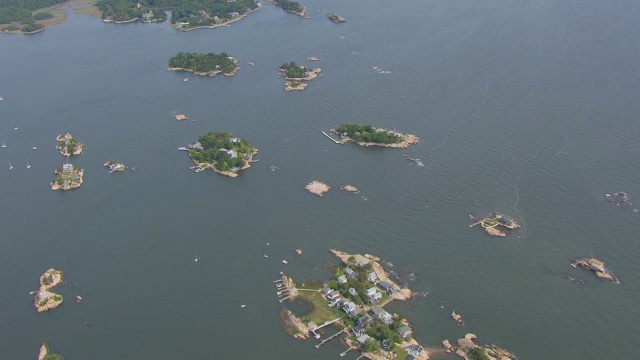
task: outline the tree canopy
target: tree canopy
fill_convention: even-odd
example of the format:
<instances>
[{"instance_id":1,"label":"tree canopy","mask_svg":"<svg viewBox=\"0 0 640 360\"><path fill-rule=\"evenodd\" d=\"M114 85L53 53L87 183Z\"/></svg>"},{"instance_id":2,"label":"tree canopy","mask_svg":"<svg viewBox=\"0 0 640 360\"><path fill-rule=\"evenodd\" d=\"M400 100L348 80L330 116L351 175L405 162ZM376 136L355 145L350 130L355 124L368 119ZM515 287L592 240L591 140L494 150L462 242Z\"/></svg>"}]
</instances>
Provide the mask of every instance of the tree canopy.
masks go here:
<instances>
[{"instance_id":1,"label":"tree canopy","mask_svg":"<svg viewBox=\"0 0 640 360\"><path fill-rule=\"evenodd\" d=\"M235 138L232 134L224 132L211 132L201 136L197 139L204 150L190 149L190 154L193 159L199 163L203 162L213 164L216 169L222 171L229 171L237 167L243 167L246 163L246 157L250 157L254 150L246 140Z\"/></svg>"},{"instance_id":2,"label":"tree canopy","mask_svg":"<svg viewBox=\"0 0 640 360\"><path fill-rule=\"evenodd\" d=\"M43 20L42 15L35 17L32 15L32 11L51 6L68 1L66 0L0 0L0 24L21 23L25 25L22 30L27 32L36 30L45 27L40 24L34 24L36 20ZM3 29L7 30L15 29L15 25L9 29L5 28Z\"/></svg>"},{"instance_id":3,"label":"tree canopy","mask_svg":"<svg viewBox=\"0 0 640 360\"><path fill-rule=\"evenodd\" d=\"M226 53L217 54L212 52L207 54L199 53L189 53L181 52L169 60L169 67L182 68L198 72L206 72L221 71L224 73L230 73L236 70L238 66L234 59Z\"/></svg>"},{"instance_id":4,"label":"tree canopy","mask_svg":"<svg viewBox=\"0 0 640 360\"><path fill-rule=\"evenodd\" d=\"M99 0L96 5L102 12L102 19L111 19L115 21L128 21L137 19L149 21L157 21L166 20L167 16L161 9L161 6L158 1L150 0Z\"/></svg>"},{"instance_id":5,"label":"tree canopy","mask_svg":"<svg viewBox=\"0 0 640 360\"><path fill-rule=\"evenodd\" d=\"M403 138L391 132L377 129L371 125L355 124L342 124L335 130L341 134L345 134L350 138L358 142L365 142L385 144L390 144L402 142Z\"/></svg>"},{"instance_id":6,"label":"tree canopy","mask_svg":"<svg viewBox=\"0 0 640 360\"><path fill-rule=\"evenodd\" d=\"M297 13L301 12L305 9L302 5L295 1L285 0L274 0L275 4L279 6L285 11Z\"/></svg>"},{"instance_id":7,"label":"tree canopy","mask_svg":"<svg viewBox=\"0 0 640 360\"><path fill-rule=\"evenodd\" d=\"M285 72L285 77L290 78L304 78L309 69L305 68L304 66L298 65L294 62L289 62L291 63L285 63L280 66L279 69Z\"/></svg>"}]
</instances>

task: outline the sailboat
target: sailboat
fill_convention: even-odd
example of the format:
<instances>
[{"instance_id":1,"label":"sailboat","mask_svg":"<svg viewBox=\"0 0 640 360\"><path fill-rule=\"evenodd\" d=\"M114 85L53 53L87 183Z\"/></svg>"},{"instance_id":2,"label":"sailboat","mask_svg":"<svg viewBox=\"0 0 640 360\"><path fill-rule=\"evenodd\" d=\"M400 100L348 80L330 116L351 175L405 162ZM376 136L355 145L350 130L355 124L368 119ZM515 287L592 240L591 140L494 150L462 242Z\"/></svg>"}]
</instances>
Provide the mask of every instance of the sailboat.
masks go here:
<instances>
[{"instance_id":1,"label":"sailboat","mask_svg":"<svg viewBox=\"0 0 640 360\"><path fill-rule=\"evenodd\" d=\"M6 145L3 140L1 147L4 148L6 148Z\"/></svg>"},{"instance_id":2,"label":"sailboat","mask_svg":"<svg viewBox=\"0 0 640 360\"><path fill-rule=\"evenodd\" d=\"M9 168L10 170L13 169L13 164L12 166L11 162L9 162Z\"/></svg>"},{"instance_id":3,"label":"sailboat","mask_svg":"<svg viewBox=\"0 0 640 360\"><path fill-rule=\"evenodd\" d=\"M28 170L31 166L27 160L27 168Z\"/></svg>"}]
</instances>

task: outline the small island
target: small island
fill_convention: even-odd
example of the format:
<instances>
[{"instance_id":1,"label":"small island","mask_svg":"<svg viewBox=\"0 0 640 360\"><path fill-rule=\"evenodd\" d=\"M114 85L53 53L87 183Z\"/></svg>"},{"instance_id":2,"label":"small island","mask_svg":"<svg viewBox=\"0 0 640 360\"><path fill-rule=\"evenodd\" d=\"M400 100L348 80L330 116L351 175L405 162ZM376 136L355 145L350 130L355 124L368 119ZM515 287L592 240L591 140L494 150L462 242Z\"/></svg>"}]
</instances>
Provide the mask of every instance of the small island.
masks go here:
<instances>
[{"instance_id":1,"label":"small island","mask_svg":"<svg viewBox=\"0 0 640 360\"><path fill-rule=\"evenodd\" d=\"M302 6L302 5L295 1L285 0L269 0L265 2L271 4L281 7L285 12L288 12L304 17L306 16L306 7Z\"/></svg>"},{"instance_id":2,"label":"small island","mask_svg":"<svg viewBox=\"0 0 640 360\"><path fill-rule=\"evenodd\" d=\"M333 278L323 284L317 283L297 285L292 278L281 273L282 277L276 281L277 293L280 302L299 299L310 305L311 311L299 316L289 309L283 308L280 313L281 324L284 330L294 338L304 340L312 335L320 342L314 347L318 348L335 338L341 337L341 341L348 349L339 355L343 356L350 351L360 351L364 357L371 359L384 359L395 358L402 359L412 356L417 359L428 359L428 352L412 336L414 329L411 323L401 315L387 312L384 307L394 300L404 301L413 298L411 290L400 287L392 281L380 263L380 259L371 255L350 254L336 250L331 250L332 254L340 260ZM336 327L337 330L321 339L328 326Z\"/></svg>"},{"instance_id":3,"label":"small island","mask_svg":"<svg viewBox=\"0 0 640 360\"><path fill-rule=\"evenodd\" d=\"M326 14L329 20L334 23L342 23L346 22L346 19L343 17L336 15L332 13L328 13Z\"/></svg>"},{"instance_id":4,"label":"small island","mask_svg":"<svg viewBox=\"0 0 640 360\"><path fill-rule=\"evenodd\" d=\"M336 129L332 129L329 131L337 134L343 139L339 143L354 142L360 146L377 146L395 148L406 148L413 144L419 143L419 139L415 135L399 133L400 132L383 129L379 129L371 125L355 124L342 124Z\"/></svg>"},{"instance_id":5,"label":"small island","mask_svg":"<svg viewBox=\"0 0 640 360\"><path fill-rule=\"evenodd\" d=\"M69 157L73 155L80 155L83 150L83 144L80 142L69 133L65 133L57 136L56 140L61 144L56 147L63 156Z\"/></svg>"},{"instance_id":6,"label":"small island","mask_svg":"<svg viewBox=\"0 0 640 360\"><path fill-rule=\"evenodd\" d=\"M503 237L508 234L499 227L501 227L512 230L515 229L519 229L520 225L513 219L510 216L502 214L492 213L489 217L477 220L469 226L472 227L479 225L491 236Z\"/></svg>"},{"instance_id":7,"label":"small island","mask_svg":"<svg viewBox=\"0 0 640 360\"><path fill-rule=\"evenodd\" d=\"M340 189L344 192L348 193L352 193L354 194L359 192L359 189L356 187L352 185L345 185L340 187Z\"/></svg>"},{"instance_id":8,"label":"small island","mask_svg":"<svg viewBox=\"0 0 640 360\"><path fill-rule=\"evenodd\" d=\"M283 73L282 77L285 79L284 87L285 91L302 91L308 86L307 81L315 79L322 70L321 68L316 68L310 69L293 62L283 64L277 69Z\"/></svg>"},{"instance_id":9,"label":"small island","mask_svg":"<svg viewBox=\"0 0 640 360\"><path fill-rule=\"evenodd\" d=\"M305 186L305 190L311 194L321 197L323 197L324 193L328 192L331 188L331 186L323 182L319 181L312 181Z\"/></svg>"},{"instance_id":10,"label":"small island","mask_svg":"<svg viewBox=\"0 0 640 360\"><path fill-rule=\"evenodd\" d=\"M110 172L111 173L115 171L122 172L127 168L122 162L114 160L109 160L102 165L110 169L109 173Z\"/></svg>"},{"instance_id":11,"label":"small island","mask_svg":"<svg viewBox=\"0 0 640 360\"><path fill-rule=\"evenodd\" d=\"M220 174L232 177L237 177L239 171L249 168L252 162L257 162L252 158L258 153L258 149L253 148L246 140L235 137L232 134L224 132L210 132L210 133L200 136L197 141L186 148L179 148L179 150L188 151L190 156L197 166L192 167L193 172L201 172L208 168Z\"/></svg>"},{"instance_id":12,"label":"small island","mask_svg":"<svg viewBox=\"0 0 640 360\"><path fill-rule=\"evenodd\" d=\"M617 284L621 283L616 276L606 268L604 262L594 258L583 258L581 259L570 259L571 264L574 268L579 266L583 268L594 272L598 278L609 280Z\"/></svg>"},{"instance_id":13,"label":"small island","mask_svg":"<svg viewBox=\"0 0 640 360\"><path fill-rule=\"evenodd\" d=\"M55 191L60 189L64 191L69 190L80 187L83 183L83 179L84 169L80 169L72 164L66 163L56 168L54 172L55 176L54 180L50 184L50 188Z\"/></svg>"},{"instance_id":14,"label":"small island","mask_svg":"<svg viewBox=\"0 0 640 360\"><path fill-rule=\"evenodd\" d=\"M318 57L312 56L310 56L305 59L308 61L319 61L322 60Z\"/></svg>"},{"instance_id":15,"label":"small island","mask_svg":"<svg viewBox=\"0 0 640 360\"><path fill-rule=\"evenodd\" d=\"M51 292L52 289L63 282L63 272L52 268L46 271L40 278L40 287L34 300L34 305L38 312L42 312L54 309L63 303L63 298L61 295Z\"/></svg>"},{"instance_id":16,"label":"small island","mask_svg":"<svg viewBox=\"0 0 640 360\"><path fill-rule=\"evenodd\" d=\"M617 206L622 206L630 205L632 204L627 194L623 192L615 192L617 193L609 194L605 194L605 199L606 197L607 201Z\"/></svg>"},{"instance_id":17,"label":"small island","mask_svg":"<svg viewBox=\"0 0 640 360\"><path fill-rule=\"evenodd\" d=\"M226 76L234 76L239 69L238 60L224 52L218 55L212 52L207 54L197 53L187 53L181 52L170 59L168 63L169 67L166 69L169 71L188 71L195 75L206 76L214 76L220 73ZM180 120L177 116L176 120Z\"/></svg>"},{"instance_id":18,"label":"small island","mask_svg":"<svg viewBox=\"0 0 640 360\"><path fill-rule=\"evenodd\" d=\"M490 360L494 359L505 360L515 360L518 358L506 350L494 345L477 344L477 337L475 334L467 333L464 338L457 340L457 346L452 345L446 338L442 343L443 347L448 353L454 352L463 359L470 360Z\"/></svg>"},{"instance_id":19,"label":"small island","mask_svg":"<svg viewBox=\"0 0 640 360\"><path fill-rule=\"evenodd\" d=\"M51 354L47 343L43 343L40 348L38 356L38 360L62 360L64 359L61 355L57 354Z\"/></svg>"}]
</instances>

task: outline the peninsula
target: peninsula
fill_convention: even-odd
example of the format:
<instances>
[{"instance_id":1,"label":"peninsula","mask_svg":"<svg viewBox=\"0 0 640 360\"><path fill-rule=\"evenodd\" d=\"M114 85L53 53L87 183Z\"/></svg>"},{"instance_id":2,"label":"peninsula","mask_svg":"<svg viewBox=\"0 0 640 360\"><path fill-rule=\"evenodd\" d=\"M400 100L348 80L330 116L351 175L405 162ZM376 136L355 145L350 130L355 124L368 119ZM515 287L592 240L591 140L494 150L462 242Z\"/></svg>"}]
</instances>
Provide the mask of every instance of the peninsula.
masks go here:
<instances>
[{"instance_id":1,"label":"peninsula","mask_svg":"<svg viewBox=\"0 0 640 360\"><path fill-rule=\"evenodd\" d=\"M387 312L384 307L394 300L404 301L412 298L411 290L401 288L393 282L380 263L380 259L371 255L350 254L336 250L331 250L332 254L341 261L335 272L335 277L322 284L309 284L300 287L294 283L293 279L283 274L281 279L275 281L280 302L299 299L311 305L311 310L300 316L285 308L280 313L281 322L285 331L296 339L307 339L311 335L320 340L325 327L331 325L338 328L336 332L318 343L316 348L337 337L341 337L343 342L347 345L347 349L341 356L352 350L360 351L362 355L370 359L405 358L410 355L417 359L428 359L428 352L412 337L413 328L409 321L400 315Z\"/></svg>"},{"instance_id":2,"label":"peninsula","mask_svg":"<svg viewBox=\"0 0 640 360\"><path fill-rule=\"evenodd\" d=\"M218 54L212 52L207 54L199 53L187 53L181 52L170 59L168 63L169 67L166 69L169 71L186 71L191 72L195 75L206 76L214 76L220 73L226 76L234 76L239 69L238 60L224 52L218 55Z\"/></svg>"},{"instance_id":3,"label":"peninsula","mask_svg":"<svg viewBox=\"0 0 640 360\"><path fill-rule=\"evenodd\" d=\"M289 12L300 16L305 17L306 13L306 7L302 6L302 5L295 1L285 0L267 0L266 3L275 5L281 7L285 12Z\"/></svg>"},{"instance_id":4,"label":"peninsula","mask_svg":"<svg viewBox=\"0 0 640 360\"><path fill-rule=\"evenodd\" d=\"M478 220L469 226L472 227L479 225L490 235L493 236L503 237L507 235L505 231L499 228L513 229L517 229L521 226L513 219L510 216L502 214L492 213L489 217Z\"/></svg>"},{"instance_id":5,"label":"peninsula","mask_svg":"<svg viewBox=\"0 0 640 360\"><path fill-rule=\"evenodd\" d=\"M220 174L232 177L237 177L239 171L249 168L252 162L257 162L252 158L258 153L258 149L253 148L246 140L235 137L232 134L224 132L210 132L210 133L200 136L197 141L186 148L181 148L178 150L186 150L196 165L191 169L198 173L208 168Z\"/></svg>"},{"instance_id":6,"label":"peninsula","mask_svg":"<svg viewBox=\"0 0 640 360\"><path fill-rule=\"evenodd\" d=\"M63 298L61 295L51 292L52 289L63 282L63 272L52 268L46 271L40 278L40 287L34 300L34 305L38 312L42 312L54 309L63 303Z\"/></svg>"},{"instance_id":7,"label":"peninsula","mask_svg":"<svg viewBox=\"0 0 640 360\"><path fill-rule=\"evenodd\" d=\"M38 360L63 360L63 358L61 355L55 354L50 353L50 351L47 343L43 343L40 348L38 356Z\"/></svg>"},{"instance_id":8,"label":"peninsula","mask_svg":"<svg viewBox=\"0 0 640 360\"><path fill-rule=\"evenodd\" d=\"M83 150L83 144L80 142L69 133L65 133L57 136L56 141L60 143L56 148L59 150L60 154L68 158L73 155L80 155Z\"/></svg>"},{"instance_id":9,"label":"peninsula","mask_svg":"<svg viewBox=\"0 0 640 360\"><path fill-rule=\"evenodd\" d=\"M593 271L597 277L604 279L609 280L617 284L621 283L616 276L606 268L604 262L594 258L583 258L581 259L570 259L571 264L574 268L579 266L587 270Z\"/></svg>"},{"instance_id":10,"label":"peninsula","mask_svg":"<svg viewBox=\"0 0 640 360\"><path fill-rule=\"evenodd\" d=\"M282 77L285 79L284 87L285 91L302 91L308 86L307 81L315 79L322 70L321 68L316 68L310 69L293 62L283 64L277 69L283 73Z\"/></svg>"},{"instance_id":11,"label":"peninsula","mask_svg":"<svg viewBox=\"0 0 640 360\"><path fill-rule=\"evenodd\" d=\"M346 22L346 19L343 17L336 15L332 13L328 13L326 14L329 20L334 23L342 23Z\"/></svg>"},{"instance_id":12,"label":"peninsula","mask_svg":"<svg viewBox=\"0 0 640 360\"><path fill-rule=\"evenodd\" d=\"M383 129L379 129L371 125L357 124L342 124L336 129L332 129L329 131L339 135L343 140L338 143L354 142L360 146L377 146L395 148L406 148L413 144L419 143L419 139L415 135L405 134L395 131Z\"/></svg>"},{"instance_id":13,"label":"peninsula","mask_svg":"<svg viewBox=\"0 0 640 360\"><path fill-rule=\"evenodd\" d=\"M65 163L55 169L54 173L55 175L54 180L50 184L50 188L55 191L60 189L64 191L69 190L80 187L83 183L83 179L84 169L78 169L74 164Z\"/></svg>"}]
</instances>

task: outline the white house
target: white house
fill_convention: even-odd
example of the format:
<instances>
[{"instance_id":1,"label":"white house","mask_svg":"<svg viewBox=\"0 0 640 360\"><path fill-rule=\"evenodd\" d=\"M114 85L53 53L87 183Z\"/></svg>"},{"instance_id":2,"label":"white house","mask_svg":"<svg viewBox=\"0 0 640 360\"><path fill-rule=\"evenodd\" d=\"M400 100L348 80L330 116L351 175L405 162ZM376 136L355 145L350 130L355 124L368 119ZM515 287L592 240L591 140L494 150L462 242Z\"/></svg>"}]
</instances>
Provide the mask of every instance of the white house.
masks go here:
<instances>
[{"instance_id":1,"label":"white house","mask_svg":"<svg viewBox=\"0 0 640 360\"><path fill-rule=\"evenodd\" d=\"M339 284L343 284L347 283L347 278L345 276L341 276L337 278L337 280Z\"/></svg>"}]
</instances>

